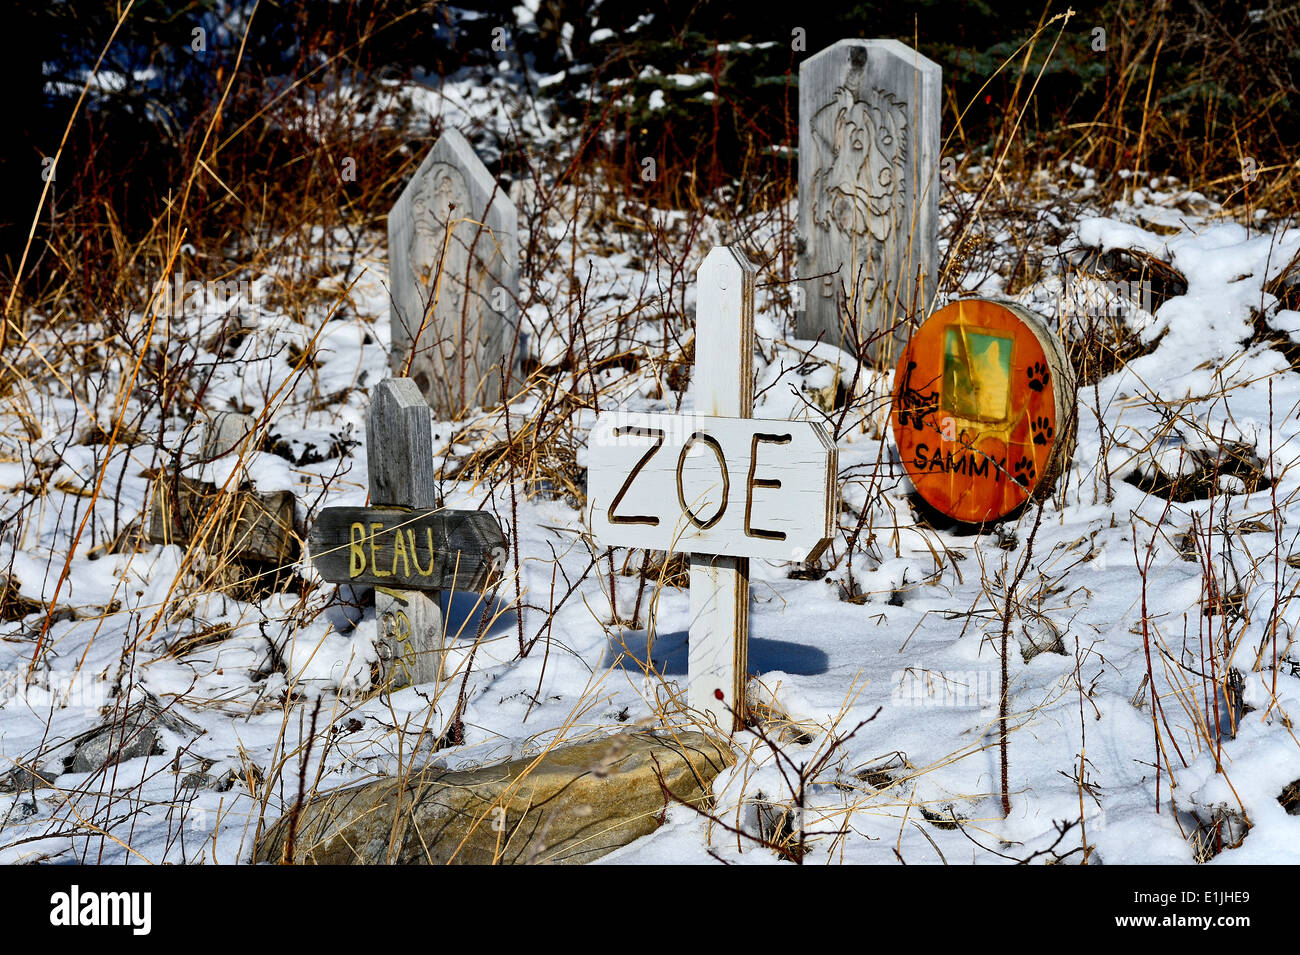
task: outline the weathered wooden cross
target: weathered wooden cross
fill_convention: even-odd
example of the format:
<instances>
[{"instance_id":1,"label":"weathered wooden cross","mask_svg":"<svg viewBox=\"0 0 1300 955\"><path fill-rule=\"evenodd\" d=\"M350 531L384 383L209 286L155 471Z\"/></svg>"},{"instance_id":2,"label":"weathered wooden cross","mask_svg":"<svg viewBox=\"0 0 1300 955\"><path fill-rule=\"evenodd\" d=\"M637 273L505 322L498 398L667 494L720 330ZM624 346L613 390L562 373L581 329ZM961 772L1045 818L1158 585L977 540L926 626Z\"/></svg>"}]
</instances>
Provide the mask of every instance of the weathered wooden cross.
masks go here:
<instances>
[{"instance_id":1,"label":"weathered wooden cross","mask_svg":"<svg viewBox=\"0 0 1300 955\"><path fill-rule=\"evenodd\" d=\"M691 553L688 703L730 733L742 725L746 715L749 575L750 557L793 561L815 559L831 540L836 512L837 453L834 443L820 425L809 422L752 419L753 293L756 268L741 252L726 246L711 250L699 271L695 347L696 414L603 413L596 420L590 440L589 517L593 535L606 544Z\"/></svg>"},{"instance_id":2,"label":"weathered wooden cross","mask_svg":"<svg viewBox=\"0 0 1300 955\"><path fill-rule=\"evenodd\" d=\"M505 556L503 533L495 517L484 511L445 510L439 507L430 407L414 381L400 378L383 380L375 391L367 417L367 454L371 507L328 507L321 512L308 537L313 563L327 582L374 586L378 632L376 641L381 661L381 683L397 687L439 680L444 648L444 622L439 602L440 591L484 592L494 584Z\"/></svg>"}]
</instances>

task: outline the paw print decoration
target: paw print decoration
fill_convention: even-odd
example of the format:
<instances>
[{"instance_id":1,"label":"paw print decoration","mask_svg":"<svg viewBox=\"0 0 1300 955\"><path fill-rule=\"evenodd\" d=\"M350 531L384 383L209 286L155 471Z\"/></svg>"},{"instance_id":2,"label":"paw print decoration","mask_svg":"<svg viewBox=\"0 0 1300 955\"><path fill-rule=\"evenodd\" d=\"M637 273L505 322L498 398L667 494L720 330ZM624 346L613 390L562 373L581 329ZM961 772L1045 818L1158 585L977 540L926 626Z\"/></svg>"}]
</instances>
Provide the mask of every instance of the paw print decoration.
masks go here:
<instances>
[{"instance_id":1,"label":"paw print decoration","mask_svg":"<svg viewBox=\"0 0 1300 955\"><path fill-rule=\"evenodd\" d=\"M1049 445L1055 432L1054 427L1048 418L1042 415L1031 418L1031 429L1033 444L1040 446L1045 446Z\"/></svg>"},{"instance_id":2,"label":"paw print decoration","mask_svg":"<svg viewBox=\"0 0 1300 955\"><path fill-rule=\"evenodd\" d=\"M1046 364L1041 361L1036 361L1027 369L1028 387L1035 392L1042 392L1047 386L1050 380L1050 372Z\"/></svg>"},{"instance_id":3,"label":"paw print decoration","mask_svg":"<svg viewBox=\"0 0 1300 955\"><path fill-rule=\"evenodd\" d=\"M1015 482L1025 488L1029 488L1033 483L1036 476L1036 470L1032 457L1026 456L1022 456L1014 465L1013 478Z\"/></svg>"}]
</instances>

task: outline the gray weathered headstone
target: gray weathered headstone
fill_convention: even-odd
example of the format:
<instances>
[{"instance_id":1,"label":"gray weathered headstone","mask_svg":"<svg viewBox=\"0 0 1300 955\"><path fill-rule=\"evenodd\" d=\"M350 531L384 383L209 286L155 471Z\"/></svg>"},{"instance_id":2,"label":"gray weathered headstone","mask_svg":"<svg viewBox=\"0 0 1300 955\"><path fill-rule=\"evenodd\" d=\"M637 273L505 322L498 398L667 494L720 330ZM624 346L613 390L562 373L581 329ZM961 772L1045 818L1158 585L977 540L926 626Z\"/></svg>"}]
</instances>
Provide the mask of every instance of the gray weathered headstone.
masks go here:
<instances>
[{"instance_id":1,"label":"gray weathered headstone","mask_svg":"<svg viewBox=\"0 0 1300 955\"><path fill-rule=\"evenodd\" d=\"M390 212L388 234L391 335L390 363L394 377L411 377L439 418L453 419L472 406L490 407L502 400L501 387L504 372L507 391L512 390L512 371L517 361L518 313L518 252L516 208L459 132L450 128L436 142Z\"/></svg>"},{"instance_id":2,"label":"gray weathered headstone","mask_svg":"<svg viewBox=\"0 0 1300 955\"><path fill-rule=\"evenodd\" d=\"M937 276L937 249L941 99L941 67L895 39L841 40L801 63L799 95L799 273L803 280L803 306L797 322L798 336L843 346L854 342L844 326L851 320L858 330L857 342L877 365L893 364L910 329L923 320L934 299Z\"/></svg>"},{"instance_id":3,"label":"gray weathered headstone","mask_svg":"<svg viewBox=\"0 0 1300 955\"><path fill-rule=\"evenodd\" d=\"M209 417L204 429L199 458L204 461L211 461L233 452L237 454L243 449L243 444L256 427L256 419L251 415L234 412L214 412Z\"/></svg>"}]
</instances>

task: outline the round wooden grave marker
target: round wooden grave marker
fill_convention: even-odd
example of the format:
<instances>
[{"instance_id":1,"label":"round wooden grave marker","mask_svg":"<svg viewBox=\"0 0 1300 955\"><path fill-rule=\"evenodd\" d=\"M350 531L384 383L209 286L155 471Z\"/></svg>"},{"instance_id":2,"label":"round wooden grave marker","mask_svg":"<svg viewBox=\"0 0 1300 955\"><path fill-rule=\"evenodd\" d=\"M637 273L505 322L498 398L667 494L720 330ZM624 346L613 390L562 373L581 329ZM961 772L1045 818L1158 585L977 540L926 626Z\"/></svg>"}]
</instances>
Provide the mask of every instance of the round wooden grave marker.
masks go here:
<instances>
[{"instance_id":1,"label":"round wooden grave marker","mask_svg":"<svg viewBox=\"0 0 1300 955\"><path fill-rule=\"evenodd\" d=\"M961 522L980 523L1001 519L1033 497L1045 496L1067 467L1074 448L1076 379L1065 349L1039 316L1019 306L983 300L962 300L935 312L915 333L904 350L896 372L890 420L903 464L921 497L940 512Z\"/></svg>"}]
</instances>

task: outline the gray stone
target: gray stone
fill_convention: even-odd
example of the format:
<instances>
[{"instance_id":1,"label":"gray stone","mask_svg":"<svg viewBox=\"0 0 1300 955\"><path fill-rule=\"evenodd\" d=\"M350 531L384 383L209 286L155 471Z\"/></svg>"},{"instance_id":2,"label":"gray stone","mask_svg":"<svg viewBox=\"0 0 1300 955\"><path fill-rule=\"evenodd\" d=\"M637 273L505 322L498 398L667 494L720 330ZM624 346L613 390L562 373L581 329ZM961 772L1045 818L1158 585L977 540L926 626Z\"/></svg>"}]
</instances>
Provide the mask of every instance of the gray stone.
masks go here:
<instances>
[{"instance_id":1,"label":"gray stone","mask_svg":"<svg viewBox=\"0 0 1300 955\"><path fill-rule=\"evenodd\" d=\"M49 785L49 780L36 770L21 764L16 764L11 770L0 776L0 792L21 792L30 790L34 788L43 788Z\"/></svg>"},{"instance_id":2,"label":"gray stone","mask_svg":"<svg viewBox=\"0 0 1300 955\"><path fill-rule=\"evenodd\" d=\"M935 298L938 262L937 244L940 167L941 67L896 40L841 40L801 63L799 95L799 273L803 280L803 306L797 321L798 337L850 348L854 336L846 333L845 322L852 320L865 356L882 365L894 363L911 328L924 319Z\"/></svg>"},{"instance_id":3,"label":"gray stone","mask_svg":"<svg viewBox=\"0 0 1300 955\"><path fill-rule=\"evenodd\" d=\"M233 788L236 776L233 768L227 767L216 773L206 770L188 772L182 777L180 785L181 790L188 789L205 790L219 792L226 792Z\"/></svg>"},{"instance_id":4,"label":"gray stone","mask_svg":"<svg viewBox=\"0 0 1300 955\"><path fill-rule=\"evenodd\" d=\"M598 740L559 746L546 753L468 771L423 770L405 778L389 778L332 792L308 801L298 814L291 853L286 850L294 813L282 817L259 839L253 859L257 862L290 861L301 864L469 864L586 863L657 829L669 800L660 784L679 799L705 807L713 779L734 759L729 749L702 733L686 732L674 734L626 733Z\"/></svg>"},{"instance_id":5,"label":"gray stone","mask_svg":"<svg viewBox=\"0 0 1300 955\"><path fill-rule=\"evenodd\" d=\"M160 731L165 728L186 736L197 736L200 732L199 728L175 713L165 709L157 698L146 693L140 700L110 715L109 722L85 735L77 745L68 770L75 773L94 772L115 763L146 755L162 755Z\"/></svg>"},{"instance_id":6,"label":"gray stone","mask_svg":"<svg viewBox=\"0 0 1300 955\"><path fill-rule=\"evenodd\" d=\"M395 377L411 377L441 419L453 419L474 405L489 407L501 401L502 370L511 391L518 339L518 245L516 209L460 133L450 128L439 138L392 209L388 221L389 280L391 300L391 368Z\"/></svg>"}]
</instances>

